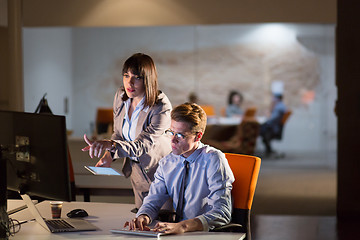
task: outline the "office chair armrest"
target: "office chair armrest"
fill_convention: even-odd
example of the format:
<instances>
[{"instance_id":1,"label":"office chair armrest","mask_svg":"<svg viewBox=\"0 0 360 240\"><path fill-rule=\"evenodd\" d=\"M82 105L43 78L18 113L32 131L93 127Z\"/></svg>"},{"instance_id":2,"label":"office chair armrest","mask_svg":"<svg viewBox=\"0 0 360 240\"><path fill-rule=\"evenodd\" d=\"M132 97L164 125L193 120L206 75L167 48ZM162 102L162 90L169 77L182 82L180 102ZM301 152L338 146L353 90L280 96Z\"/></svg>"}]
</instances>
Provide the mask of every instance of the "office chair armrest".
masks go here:
<instances>
[{"instance_id":1,"label":"office chair armrest","mask_svg":"<svg viewBox=\"0 0 360 240\"><path fill-rule=\"evenodd\" d=\"M213 229L209 231L211 232L246 232L241 224L234 223L230 223L219 227L217 227Z\"/></svg>"}]
</instances>

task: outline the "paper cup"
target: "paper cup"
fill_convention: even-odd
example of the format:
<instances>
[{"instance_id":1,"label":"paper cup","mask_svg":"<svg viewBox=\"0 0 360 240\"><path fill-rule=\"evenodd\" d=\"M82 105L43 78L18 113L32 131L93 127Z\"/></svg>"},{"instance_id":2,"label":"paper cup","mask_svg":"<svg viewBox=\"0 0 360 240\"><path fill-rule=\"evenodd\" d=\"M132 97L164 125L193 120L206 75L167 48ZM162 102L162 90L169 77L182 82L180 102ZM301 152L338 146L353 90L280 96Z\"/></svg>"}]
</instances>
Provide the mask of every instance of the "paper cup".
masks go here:
<instances>
[{"instance_id":1,"label":"paper cup","mask_svg":"<svg viewBox=\"0 0 360 240\"><path fill-rule=\"evenodd\" d=\"M57 202L50 202L51 208L52 217L53 219L60 218L61 218L61 214L62 206L63 202L59 201L55 201Z\"/></svg>"}]
</instances>

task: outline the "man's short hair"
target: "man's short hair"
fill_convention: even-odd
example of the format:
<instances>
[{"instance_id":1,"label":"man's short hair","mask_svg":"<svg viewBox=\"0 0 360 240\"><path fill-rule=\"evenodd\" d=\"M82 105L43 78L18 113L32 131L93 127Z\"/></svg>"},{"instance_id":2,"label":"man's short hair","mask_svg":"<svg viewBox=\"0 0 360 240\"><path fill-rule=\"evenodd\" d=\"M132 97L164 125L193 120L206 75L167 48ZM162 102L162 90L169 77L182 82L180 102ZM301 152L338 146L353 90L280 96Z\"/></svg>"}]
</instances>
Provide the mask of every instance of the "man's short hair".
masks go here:
<instances>
[{"instance_id":1,"label":"man's short hair","mask_svg":"<svg viewBox=\"0 0 360 240\"><path fill-rule=\"evenodd\" d=\"M200 132L204 133L205 131L207 121L207 117L205 111L198 105L199 104L186 102L186 103L180 105L174 108L171 113L171 119L177 122L184 122L189 124L190 131L194 133L199 132Z\"/></svg>"}]
</instances>

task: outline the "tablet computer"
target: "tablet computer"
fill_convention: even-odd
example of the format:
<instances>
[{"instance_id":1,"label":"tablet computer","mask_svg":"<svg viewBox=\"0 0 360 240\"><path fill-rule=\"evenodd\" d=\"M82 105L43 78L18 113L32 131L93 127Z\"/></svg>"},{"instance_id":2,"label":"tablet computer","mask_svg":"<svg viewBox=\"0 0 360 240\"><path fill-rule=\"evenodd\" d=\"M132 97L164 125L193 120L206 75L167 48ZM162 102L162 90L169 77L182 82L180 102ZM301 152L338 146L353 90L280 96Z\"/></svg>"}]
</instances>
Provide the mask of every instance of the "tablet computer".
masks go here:
<instances>
[{"instance_id":1,"label":"tablet computer","mask_svg":"<svg viewBox=\"0 0 360 240\"><path fill-rule=\"evenodd\" d=\"M84 166L85 168L95 175L106 175L121 176L125 176L121 173L112 168L106 167L100 167L88 166Z\"/></svg>"}]
</instances>

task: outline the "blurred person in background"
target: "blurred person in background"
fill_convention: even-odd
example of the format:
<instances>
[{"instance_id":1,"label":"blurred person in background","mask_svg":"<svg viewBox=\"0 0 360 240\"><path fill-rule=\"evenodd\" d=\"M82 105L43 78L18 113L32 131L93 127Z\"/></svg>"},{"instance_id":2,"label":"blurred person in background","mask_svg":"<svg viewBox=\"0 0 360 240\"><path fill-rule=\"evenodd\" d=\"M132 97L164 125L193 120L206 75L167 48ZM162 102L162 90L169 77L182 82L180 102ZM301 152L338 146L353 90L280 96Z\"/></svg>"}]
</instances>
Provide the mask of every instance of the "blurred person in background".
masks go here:
<instances>
[{"instance_id":1,"label":"blurred person in background","mask_svg":"<svg viewBox=\"0 0 360 240\"><path fill-rule=\"evenodd\" d=\"M281 94L274 94L273 97L271 107L271 114L269 118L261 125L260 131L260 135L264 144L265 148L265 156L269 156L274 153L271 146L271 140L275 138L280 134L281 134L282 128L282 119L284 115L287 110L287 108L283 102L283 95Z\"/></svg>"},{"instance_id":2,"label":"blurred person in background","mask_svg":"<svg viewBox=\"0 0 360 240\"><path fill-rule=\"evenodd\" d=\"M228 100L228 104L226 110L226 116L229 117L234 117L238 116L238 117L242 116L243 112L241 108L242 103L243 101L243 97L241 93L237 91L232 91L229 93Z\"/></svg>"}]
</instances>

